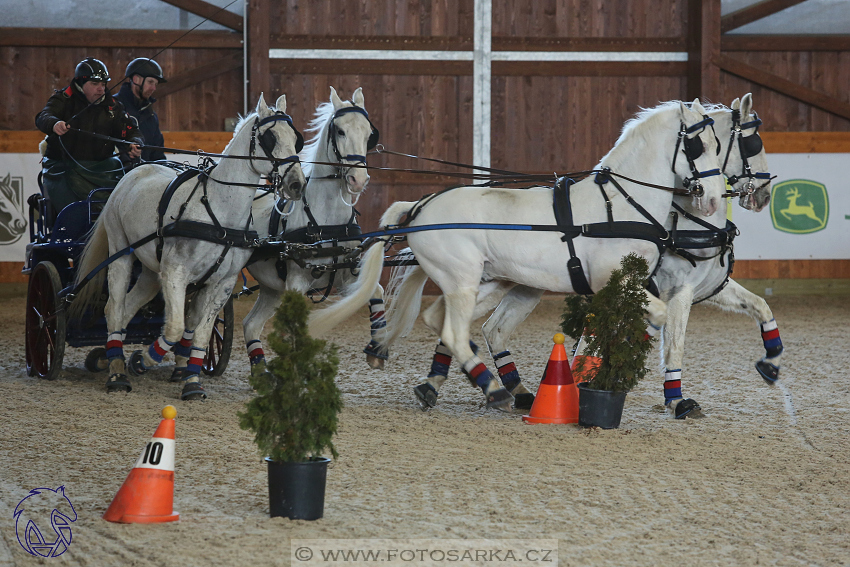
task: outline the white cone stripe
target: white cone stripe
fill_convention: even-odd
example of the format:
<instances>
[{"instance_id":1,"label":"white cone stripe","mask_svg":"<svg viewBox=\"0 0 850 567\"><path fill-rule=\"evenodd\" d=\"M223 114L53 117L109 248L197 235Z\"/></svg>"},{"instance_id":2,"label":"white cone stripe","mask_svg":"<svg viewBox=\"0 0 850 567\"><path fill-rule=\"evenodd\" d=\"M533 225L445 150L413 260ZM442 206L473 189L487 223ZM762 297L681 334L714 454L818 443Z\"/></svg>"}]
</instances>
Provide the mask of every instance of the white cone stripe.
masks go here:
<instances>
[{"instance_id":1,"label":"white cone stripe","mask_svg":"<svg viewBox=\"0 0 850 567\"><path fill-rule=\"evenodd\" d=\"M143 449L134 467L135 468L155 469L169 471L174 471L175 451L175 439L159 438L154 437Z\"/></svg>"}]
</instances>

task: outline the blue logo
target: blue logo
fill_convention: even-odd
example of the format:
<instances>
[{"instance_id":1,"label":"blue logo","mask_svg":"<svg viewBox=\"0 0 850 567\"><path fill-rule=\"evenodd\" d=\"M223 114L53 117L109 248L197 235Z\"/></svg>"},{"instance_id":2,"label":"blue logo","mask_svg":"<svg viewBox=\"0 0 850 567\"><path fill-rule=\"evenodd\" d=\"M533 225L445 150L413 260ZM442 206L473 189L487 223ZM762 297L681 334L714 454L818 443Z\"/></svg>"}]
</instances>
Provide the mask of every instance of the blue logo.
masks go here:
<instances>
[{"instance_id":1,"label":"blue logo","mask_svg":"<svg viewBox=\"0 0 850 567\"><path fill-rule=\"evenodd\" d=\"M57 557L67 551L72 539L71 524L77 520L77 514L72 504L65 494L65 487L61 486L56 489L42 488L34 489L17 505L13 515L16 521L16 536L22 548L33 556L46 557ZM45 529L48 524L54 533L43 533L39 526Z\"/></svg>"}]
</instances>

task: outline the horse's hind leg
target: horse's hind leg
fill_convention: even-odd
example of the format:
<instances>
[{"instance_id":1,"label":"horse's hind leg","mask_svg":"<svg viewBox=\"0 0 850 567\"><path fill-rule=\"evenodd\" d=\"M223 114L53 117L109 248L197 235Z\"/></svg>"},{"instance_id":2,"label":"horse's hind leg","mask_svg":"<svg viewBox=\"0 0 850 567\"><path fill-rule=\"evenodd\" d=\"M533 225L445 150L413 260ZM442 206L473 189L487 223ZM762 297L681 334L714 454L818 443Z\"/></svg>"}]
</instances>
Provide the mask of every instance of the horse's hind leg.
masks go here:
<instances>
[{"instance_id":1,"label":"horse's hind leg","mask_svg":"<svg viewBox=\"0 0 850 567\"><path fill-rule=\"evenodd\" d=\"M388 353L382 352L378 340L380 332L386 327L385 310L383 295L384 291L380 284L376 289L369 303L370 317L370 331L371 339L368 345L363 349L366 356L367 362L371 368L380 370L384 369L384 364L388 357Z\"/></svg>"},{"instance_id":2,"label":"horse's hind leg","mask_svg":"<svg viewBox=\"0 0 850 567\"><path fill-rule=\"evenodd\" d=\"M523 384L511 354L507 347L507 343L512 333L530 314L539 303L544 291L524 286L514 286L500 301L495 311L482 327L483 333L489 350L493 358L503 385L515 397L515 408L520 409L530 409L534 401L534 396Z\"/></svg>"},{"instance_id":3,"label":"horse's hind leg","mask_svg":"<svg viewBox=\"0 0 850 567\"><path fill-rule=\"evenodd\" d=\"M123 349L123 343L126 332L125 325L125 302L134 258L132 254L119 258L108 267L108 287L110 291L105 308L105 312L108 334L106 346L106 353L108 361L108 371L109 375L106 384L107 392L131 391L132 387L126 374L126 367Z\"/></svg>"},{"instance_id":4,"label":"horse's hind leg","mask_svg":"<svg viewBox=\"0 0 850 567\"><path fill-rule=\"evenodd\" d=\"M513 400L513 396L499 382L486 367L480 359L471 349L469 343L469 328L475 307L477 294L477 286L467 288L457 288L444 295L446 304L446 308L441 338L444 344L463 361L462 367L469 376L483 391L487 399L487 407L508 411Z\"/></svg>"},{"instance_id":5,"label":"horse's hind leg","mask_svg":"<svg viewBox=\"0 0 850 567\"><path fill-rule=\"evenodd\" d=\"M662 354L665 367L665 377L664 386L665 406L675 415L676 419L683 419L689 415L695 417L701 414L701 409L698 403L691 399L684 399L681 389L681 375L687 324L694 295L694 288L689 285L683 285L667 302L667 316L662 335Z\"/></svg>"},{"instance_id":6,"label":"horse's hind leg","mask_svg":"<svg viewBox=\"0 0 850 567\"><path fill-rule=\"evenodd\" d=\"M747 314L758 323L762 336L764 346L766 353L764 357L756 363L756 369L765 381L772 386L779 378L781 356L784 350L776 321L766 301L762 298L750 292L731 279L725 288L719 293L707 301L724 309Z\"/></svg>"}]
</instances>

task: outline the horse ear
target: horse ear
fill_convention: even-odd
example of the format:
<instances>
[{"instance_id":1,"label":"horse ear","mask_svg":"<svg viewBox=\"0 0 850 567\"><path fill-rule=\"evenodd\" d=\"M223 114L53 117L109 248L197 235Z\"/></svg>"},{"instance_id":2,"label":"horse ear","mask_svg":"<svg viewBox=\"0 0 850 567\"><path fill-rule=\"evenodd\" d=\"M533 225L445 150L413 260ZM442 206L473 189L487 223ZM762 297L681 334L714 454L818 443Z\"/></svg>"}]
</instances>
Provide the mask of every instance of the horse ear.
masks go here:
<instances>
[{"instance_id":1,"label":"horse ear","mask_svg":"<svg viewBox=\"0 0 850 567\"><path fill-rule=\"evenodd\" d=\"M330 88L331 92L330 100L333 105L335 110L339 109L343 106L343 102L338 95L335 89L331 86Z\"/></svg>"},{"instance_id":2,"label":"horse ear","mask_svg":"<svg viewBox=\"0 0 850 567\"><path fill-rule=\"evenodd\" d=\"M740 108L740 100L741 99L738 98L734 99L730 106L731 110L739 110Z\"/></svg>"},{"instance_id":3,"label":"horse ear","mask_svg":"<svg viewBox=\"0 0 850 567\"><path fill-rule=\"evenodd\" d=\"M269 110L267 105L265 101L264 94L260 93L256 109L255 110L258 115L265 115L269 114Z\"/></svg>"},{"instance_id":4,"label":"horse ear","mask_svg":"<svg viewBox=\"0 0 850 567\"><path fill-rule=\"evenodd\" d=\"M364 97L362 91L362 87L358 87L355 91L352 97L352 102L356 105L360 107L364 107Z\"/></svg>"},{"instance_id":5,"label":"horse ear","mask_svg":"<svg viewBox=\"0 0 850 567\"><path fill-rule=\"evenodd\" d=\"M699 98L695 98L691 105L692 110L702 115L706 115L707 113L700 102Z\"/></svg>"},{"instance_id":6,"label":"horse ear","mask_svg":"<svg viewBox=\"0 0 850 567\"><path fill-rule=\"evenodd\" d=\"M742 99L741 104L741 116L744 118L748 117L752 112L752 97L751 93L747 93Z\"/></svg>"},{"instance_id":7,"label":"horse ear","mask_svg":"<svg viewBox=\"0 0 850 567\"><path fill-rule=\"evenodd\" d=\"M282 94L277 100L275 106L277 111L285 113L286 109L286 98L285 94Z\"/></svg>"}]
</instances>

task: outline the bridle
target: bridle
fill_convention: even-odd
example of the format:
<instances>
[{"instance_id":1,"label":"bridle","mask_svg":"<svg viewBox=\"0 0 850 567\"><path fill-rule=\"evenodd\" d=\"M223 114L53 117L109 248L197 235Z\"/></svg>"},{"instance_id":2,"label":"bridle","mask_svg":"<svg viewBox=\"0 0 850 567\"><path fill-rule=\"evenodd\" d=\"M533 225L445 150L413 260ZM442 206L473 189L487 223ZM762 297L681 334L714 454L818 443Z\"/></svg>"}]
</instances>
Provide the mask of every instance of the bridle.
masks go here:
<instances>
[{"instance_id":1,"label":"bridle","mask_svg":"<svg viewBox=\"0 0 850 567\"><path fill-rule=\"evenodd\" d=\"M257 116L254 121L252 128L249 152L251 167L256 173L267 176L269 183L273 188L276 194L280 194L285 177L297 163L301 163L297 152L301 151L304 142L302 134L295 128L291 117L282 111L276 111L271 116L261 119ZM283 121L289 124L296 136L295 155L284 158L275 157L274 152L277 142L272 129L277 121ZM259 171L254 164L257 142L265 155L272 164L272 170L266 173ZM278 171L281 164L289 163L282 175ZM260 133L260 127L272 123L264 132Z\"/></svg>"},{"instance_id":2,"label":"bridle","mask_svg":"<svg viewBox=\"0 0 850 567\"><path fill-rule=\"evenodd\" d=\"M363 108L356 105L345 107L336 110L331 120L329 128L329 143L338 164L336 174L324 177L323 179L345 179L346 175L351 168L360 164L365 167L367 165L366 156L357 154L350 154L343 156L340 151L336 141L338 128L336 125L336 119L346 114L354 112L360 114L365 117L371 128L371 132L367 142L367 151L375 148L378 144L380 134L378 130L369 118L368 112ZM345 205L351 207L356 205L362 193L362 191L356 194L356 196L352 202L348 203L342 195L339 195ZM348 188L348 184L345 183L346 192L353 194ZM344 161L352 164L347 166L343 163Z\"/></svg>"},{"instance_id":3,"label":"bridle","mask_svg":"<svg viewBox=\"0 0 850 567\"><path fill-rule=\"evenodd\" d=\"M749 159L759 154L763 149L763 142L758 133L758 128L762 123L757 114L753 112L755 119L742 125L740 109L732 109L732 129L726 154L722 168L725 173L732 148L737 139L737 143L742 163L742 172L738 175L726 176L731 187L743 178L747 180L740 192L743 196L748 197L753 194L756 190L773 179L769 172L752 172ZM756 127L755 133L748 136L743 136L743 130ZM766 182L757 188L754 183L754 179L762 179Z\"/></svg>"},{"instance_id":4,"label":"bridle","mask_svg":"<svg viewBox=\"0 0 850 567\"><path fill-rule=\"evenodd\" d=\"M714 119L703 115L703 120L688 127L681 121L678 134L671 169L676 174L676 163L680 145L687 160L692 176L683 178L683 186L692 195L699 199L704 195L704 189L699 179L720 175L720 169L714 169L700 172L695 162L705 151L704 144L699 136L705 128L710 126L714 132ZM720 151L719 140L717 146L717 155ZM693 137L687 136L695 132L699 133Z\"/></svg>"}]
</instances>

